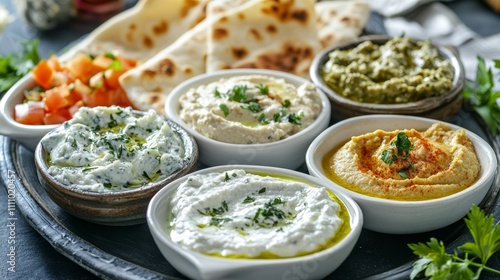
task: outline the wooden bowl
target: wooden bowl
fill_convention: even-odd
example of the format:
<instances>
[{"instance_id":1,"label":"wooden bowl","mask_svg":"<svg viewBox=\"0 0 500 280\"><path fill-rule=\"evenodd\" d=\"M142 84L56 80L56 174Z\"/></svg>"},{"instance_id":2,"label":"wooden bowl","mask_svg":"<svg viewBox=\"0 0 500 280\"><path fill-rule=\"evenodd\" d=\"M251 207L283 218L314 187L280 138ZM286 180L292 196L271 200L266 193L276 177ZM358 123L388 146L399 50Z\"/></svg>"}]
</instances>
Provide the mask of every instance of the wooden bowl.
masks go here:
<instances>
[{"instance_id":1,"label":"wooden bowl","mask_svg":"<svg viewBox=\"0 0 500 280\"><path fill-rule=\"evenodd\" d=\"M151 182L139 187L126 190L113 192L97 192L85 190L63 184L58 181L48 172L48 155L40 142L37 146L34 155L38 178L42 186L53 201L64 210L70 214L84 220L99 224L117 226L138 224L146 222L146 214L148 205L152 197L160 190L171 182L183 176L196 170L198 158L198 147L193 137L184 129L172 121L165 119L172 129L179 135L182 140L184 148L183 164L181 168L165 178L158 181ZM135 114L143 114L143 112L136 111Z\"/></svg>"},{"instance_id":2,"label":"wooden bowl","mask_svg":"<svg viewBox=\"0 0 500 280\"><path fill-rule=\"evenodd\" d=\"M465 72L457 51L451 47L433 45L438 49L441 56L450 61L454 70L454 75L452 83L452 88L446 93L440 96L430 97L414 102L395 104L378 104L357 102L344 97L336 92L326 84L321 75L321 69L329 59L329 53L337 49L350 49L365 41L371 41L376 44L383 44L394 37L383 35L371 35L361 37L357 40L351 43L326 49L317 55L314 60L310 69L310 77L314 84L329 97L332 105L332 117L338 120L341 120L357 116L371 114L389 114L412 115L431 118L439 120L449 120L459 111L462 105L462 92L465 81ZM419 40L410 39L415 42Z\"/></svg>"}]
</instances>

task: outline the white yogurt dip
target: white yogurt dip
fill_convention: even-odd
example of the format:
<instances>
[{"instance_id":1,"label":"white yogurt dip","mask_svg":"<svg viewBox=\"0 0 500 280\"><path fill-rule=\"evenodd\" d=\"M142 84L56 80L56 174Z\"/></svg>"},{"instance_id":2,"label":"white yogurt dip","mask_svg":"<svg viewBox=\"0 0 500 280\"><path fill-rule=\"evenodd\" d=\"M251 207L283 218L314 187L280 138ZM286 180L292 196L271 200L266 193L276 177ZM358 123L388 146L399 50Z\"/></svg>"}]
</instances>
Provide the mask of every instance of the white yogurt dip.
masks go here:
<instances>
[{"instance_id":1,"label":"white yogurt dip","mask_svg":"<svg viewBox=\"0 0 500 280\"><path fill-rule=\"evenodd\" d=\"M236 169L221 173L190 175L188 179L179 186L171 201L171 222L168 224L172 241L188 249L210 255L239 258L281 258L299 256L315 252L327 247L335 237L344 233L348 223L342 213L341 206L324 187L313 186L306 183L290 179L247 173L243 170Z\"/></svg>"},{"instance_id":2,"label":"white yogurt dip","mask_svg":"<svg viewBox=\"0 0 500 280\"><path fill-rule=\"evenodd\" d=\"M162 117L152 110L143 114L137 114L130 108L112 107L80 108L73 118L49 133L41 140L41 144L48 155L49 167L48 171L56 180L65 185L84 190L99 192L119 191L142 186L148 183L160 180L168 176L182 167L184 151L183 143L181 138Z\"/></svg>"}]
</instances>

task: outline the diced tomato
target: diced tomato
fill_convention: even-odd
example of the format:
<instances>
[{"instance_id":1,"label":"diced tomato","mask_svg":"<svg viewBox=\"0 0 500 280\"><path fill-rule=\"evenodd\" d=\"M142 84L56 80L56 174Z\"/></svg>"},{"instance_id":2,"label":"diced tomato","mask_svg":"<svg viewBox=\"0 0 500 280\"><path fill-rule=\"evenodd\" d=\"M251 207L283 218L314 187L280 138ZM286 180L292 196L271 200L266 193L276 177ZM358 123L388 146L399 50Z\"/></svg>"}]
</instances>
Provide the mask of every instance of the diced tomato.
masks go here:
<instances>
[{"instance_id":1,"label":"diced tomato","mask_svg":"<svg viewBox=\"0 0 500 280\"><path fill-rule=\"evenodd\" d=\"M45 112L45 105L43 101L35 102L37 101L28 101L28 102L20 104L15 105L14 112L14 119L18 122L23 124L32 125L38 125L43 124L43 119Z\"/></svg>"},{"instance_id":2,"label":"diced tomato","mask_svg":"<svg viewBox=\"0 0 500 280\"><path fill-rule=\"evenodd\" d=\"M61 108L61 109L45 114L44 118L43 119L43 123L47 125L50 124L60 124L72 118L72 116L69 111L69 108Z\"/></svg>"},{"instance_id":3,"label":"diced tomato","mask_svg":"<svg viewBox=\"0 0 500 280\"><path fill-rule=\"evenodd\" d=\"M113 92L105 89L106 88L100 87L102 88L93 89L95 90L91 93L82 95L82 100L86 106L90 107L103 106L111 106L113 103Z\"/></svg>"},{"instance_id":4,"label":"diced tomato","mask_svg":"<svg viewBox=\"0 0 500 280\"><path fill-rule=\"evenodd\" d=\"M84 106L84 104L82 100L80 100L77 102L68 109L68 110L70 114L72 118L74 115L78 110L80 108Z\"/></svg>"},{"instance_id":5,"label":"diced tomato","mask_svg":"<svg viewBox=\"0 0 500 280\"><path fill-rule=\"evenodd\" d=\"M52 83L54 78L54 72L47 61L47 60L43 59L33 68L31 72L34 79L35 79L36 83L46 90L52 87Z\"/></svg>"},{"instance_id":6,"label":"diced tomato","mask_svg":"<svg viewBox=\"0 0 500 280\"><path fill-rule=\"evenodd\" d=\"M82 53L78 53L74 58L70 60L67 66L68 71L75 77L86 83L89 81L90 77L96 73L93 67L92 59L89 55Z\"/></svg>"},{"instance_id":7,"label":"diced tomato","mask_svg":"<svg viewBox=\"0 0 500 280\"><path fill-rule=\"evenodd\" d=\"M94 68L98 71L103 71L107 69L114 60L110 57L105 55L106 54L101 54L94 58L93 63Z\"/></svg>"},{"instance_id":8,"label":"diced tomato","mask_svg":"<svg viewBox=\"0 0 500 280\"><path fill-rule=\"evenodd\" d=\"M62 108L70 106L74 104L73 97L70 93L67 85L60 85L62 86L55 87L46 91L46 94L44 99L45 103L45 107L46 111L51 112L57 111Z\"/></svg>"},{"instance_id":9,"label":"diced tomato","mask_svg":"<svg viewBox=\"0 0 500 280\"><path fill-rule=\"evenodd\" d=\"M90 87L95 89L96 88L100 88L105 86L105 82L103 72L99 72L91 77L89 81L89 85Z\"/></svg>"},{"instance_id":10,"label":"diced tomato","mask_svg":"<svg viewBox=\"0 0 500 280\"><path fill-rule=\"evenodd\" d=\"M125 107L134 107L132 103L128 98L126 94L121 87L119 87L115 90L114 91L113 98L114 102L113 103L118 106Z\"/></svg>"},{"instance_id":11,"label":"diced tomato","mask_svg":"<svg viewBox=\"0 0 500 280\"><path fill-rule=\"evenodd\" d=\"M63 70L63 68L62 68L58 58L57 56L53 54L53 55L50 56L48 60L48 63L53 70L58 72Z\"/></svg>"},{"instance_id":12,"label":"diced tomato","mask_svg":"<svg viewBox=\"0 0 500 280\"><path fill-rule=\"evenodd\" d=\"M54 55L42 61L31 71L35 81L46 91L40 92L34 90L27 92L22 104L16 105L15 117L20 123L33 124L48 124L61 123L72 118L79 108L86 106L90 107L115 105L125 107L133 105L120 85L119 78L122 74L136 66L138 61L127 58L115 53L103 53L94 58L82 52L76 55L71 60L62 62Z\"/></svg>"},{"instance_id":13,"label":"diced tomato","mask_svg":"<svg viewBox=\"0 0 500 280\"><path fill-rule=\"evenodd\" d=\"M111 89L116 89L120 87L119 81L119 77L124 73L125 73L125 70L119 70L111 69L111 68L104 71L104 79L105 77L106 86Z\"/></svg>"}]
</instances>

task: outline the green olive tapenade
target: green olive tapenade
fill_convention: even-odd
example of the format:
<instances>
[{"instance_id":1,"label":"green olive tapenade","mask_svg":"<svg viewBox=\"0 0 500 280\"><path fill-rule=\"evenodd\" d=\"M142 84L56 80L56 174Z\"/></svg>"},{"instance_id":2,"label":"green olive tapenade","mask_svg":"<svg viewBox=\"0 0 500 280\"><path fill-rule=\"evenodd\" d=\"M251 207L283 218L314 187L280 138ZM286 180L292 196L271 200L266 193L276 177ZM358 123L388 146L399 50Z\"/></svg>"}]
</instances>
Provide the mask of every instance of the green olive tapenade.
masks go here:
<instances>
[{"instance_id":1,"label":"green olive tapenade","mask_svg":"<svg viewBox=\"0 0 500 280\"><path fill-rule=\"evenodd\" d=\"M390 104L404 103L416 101L433 96L439 96L449 91L452 87L454 72L451 62L440 54L437 48L428 41L413 41L407 37L395 37L380 45L366 41L350 49L338 49L329 53L329 59L321 70L321 74L326 84L339 94L354 101L367 103Z\"/></svg>"}]
</instances>

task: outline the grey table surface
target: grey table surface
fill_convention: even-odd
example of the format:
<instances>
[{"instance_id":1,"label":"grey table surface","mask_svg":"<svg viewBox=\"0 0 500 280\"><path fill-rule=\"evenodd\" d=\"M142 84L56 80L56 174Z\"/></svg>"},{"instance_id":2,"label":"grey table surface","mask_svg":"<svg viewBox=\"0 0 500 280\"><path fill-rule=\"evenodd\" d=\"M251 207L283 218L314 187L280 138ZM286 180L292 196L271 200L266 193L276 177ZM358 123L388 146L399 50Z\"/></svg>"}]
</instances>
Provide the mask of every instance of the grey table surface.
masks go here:
<instances>
[{"instance_id":1,"label":"grey table surface","mask_svg":"<svg viewBox=\"0 0 500 280\"><path fill-rule=\"evenodd\" d=\"M0 181L0 279L97 279L94 275L59 253L27 223L20 211L15 212L15 232L9 228L9 223L13 221L8 219L7 203L8 199L5 182ZM0 55L5 55L18 50L21 42L34 37L40 38L40 53L44 58L53 52L58 52L68 44L78 39L92 30L105 20L105 17L96 17L91 20L87 19L73 19L57 28L50 31L41 31L30 27L18 17L13 23L9 25L0 37ZM450 2L442 2L451 8L468 27L482 36L488 36L500 33L500 15L493 12L483 1L475 0L458 0ZM9 271L8 255L9 240L15 239L16 249L16 255L15 272ZM0 4L15 14L14 1L0 0ZM8 239L13 231L15 235L14 238ZM127 1L128 8L134 1Z\"/></svg>"}]
</instances>

